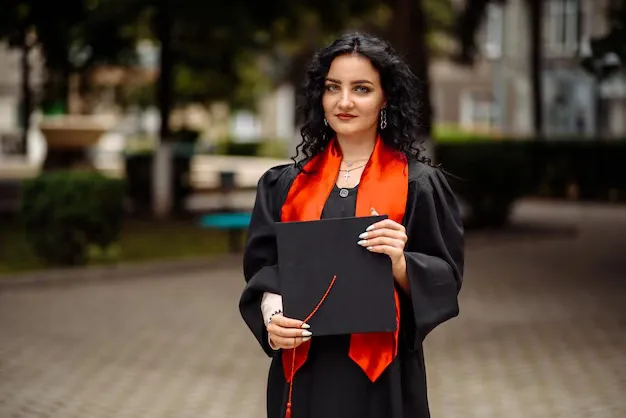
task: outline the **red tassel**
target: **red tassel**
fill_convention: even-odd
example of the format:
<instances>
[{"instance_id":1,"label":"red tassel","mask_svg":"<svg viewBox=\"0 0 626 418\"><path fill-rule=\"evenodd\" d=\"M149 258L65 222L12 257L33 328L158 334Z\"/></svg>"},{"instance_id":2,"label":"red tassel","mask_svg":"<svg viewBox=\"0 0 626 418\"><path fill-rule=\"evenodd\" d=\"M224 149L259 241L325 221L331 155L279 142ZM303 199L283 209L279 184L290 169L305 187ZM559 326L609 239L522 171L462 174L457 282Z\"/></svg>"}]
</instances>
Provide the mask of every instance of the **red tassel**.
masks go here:
<instances>
[{"instance_id":1,"label":"red tassel","mask_svg":"<svg viewBox=\"0 0 626 418\"><path fill-rule=\"evenodd\" d=\"M294 341L294 347L292 350L292 362L290 374L288 399L287 404L285 418L291 418L292 394L294 377L295 375L295 361L296 355L295 338ZM331 281L325 293L317 305L311 313L305 319L302 323L307 323L311 318L318 310L328 295L335 282L337 277L336 278L336 274Z\"/></svg>"}]
</instances>

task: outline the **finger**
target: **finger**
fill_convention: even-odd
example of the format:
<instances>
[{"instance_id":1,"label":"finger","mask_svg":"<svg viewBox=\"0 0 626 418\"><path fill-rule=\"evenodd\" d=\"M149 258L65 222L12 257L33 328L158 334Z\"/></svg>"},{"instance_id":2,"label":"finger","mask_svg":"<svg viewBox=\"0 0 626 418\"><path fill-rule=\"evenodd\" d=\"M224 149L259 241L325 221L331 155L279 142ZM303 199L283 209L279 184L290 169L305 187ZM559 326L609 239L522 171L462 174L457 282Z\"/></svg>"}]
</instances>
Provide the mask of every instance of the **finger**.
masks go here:
<instances>
[{"instance_id":1,"label":"finger","mask_svg":"<svg viewBox=\"0 0 626 418\"><path fill-rule=\"evenodd\" d=\"M381 221L380 221L369 226L366 230L366 232L384 228L401 231L405 233L406 231L404 226L390 219L385 219Z\"/></svg>"},{"instance_id":2,"label":"finger","mask_svg":"<svg viewBox=\"0 0 626 418\"><path fill-rule=\"evenodd\" d=\"M393 259L398 257L402 255L403 254L403 250L392 246L386 245L375 245L377 246L373 246L366 248L370 251L374 253L380 253L388 255L389 257Z\"/></svg>"},{"instance_id":3,"label":"finger","mask_svg":"<svg viewBox=\"0 0 626 418\"><path fill-rule=\"evenodd\" d=\"M267 328L267 331L273 336L278 336L288 338L305 337L313 335L310 331L297 328L285 328L281 327L274 323L270 323Z\"/></svg>"},{"instance_id":4,"label":"finger","mask_svg":"<svg viewBox=\"0 0 626 418\"><path fill-rule=\"evenodd\" d=\"M379 215L377 211L373 208L371 208L370 211L371 211L371 215L373 216L377 216Z\"/></svg>"},{"instance_id":5,"label":"finger","mask_svg":"<svg viewBox=\"0 0 626 418\"><path fill-rule=\"evenodd\" d=\"M288 338L277 336L270 336L273 345L278 348L285 349L291 349L300 345L304 342L309 340L310 337L301 338L303 337L294 338Z\"/></svg>"},{"instance_id":6,"label":"finger","mask_svg":"<svg viewBox=\"0 0 626 418\"><path fill-rule=\"evenodd\" d=\"M309 325L300 320L295 319L286 317L281 314L277 314L272 317L271 323L274 323L279 326L285 328L295 328L308 329Z\"/></svg>"},{"instance_id":7,"label":"finger","mask_svg":"<svg viewBox=\"0 0 626 418\"><path fill-rule=\"evenodd\" d=\"M378 237L370 239L358 241L358 244L366 248L376 246L389 246L400 249L403 249L405 244L403 240L393 238L385 237Z\"/></svg>"},{"instance_id":8,"label":"finger","mask_svg":"<svg viewBox=\"0 0 626 418\"><path fill-rule=\"evenodd\" d=\"M361 239L365 239L369 240L378 237L386 237L396 239L406 243L408 238L404 232L387 228L379 229L367 232L362 233L359 237Z\"/></svg>"}]
</instances>

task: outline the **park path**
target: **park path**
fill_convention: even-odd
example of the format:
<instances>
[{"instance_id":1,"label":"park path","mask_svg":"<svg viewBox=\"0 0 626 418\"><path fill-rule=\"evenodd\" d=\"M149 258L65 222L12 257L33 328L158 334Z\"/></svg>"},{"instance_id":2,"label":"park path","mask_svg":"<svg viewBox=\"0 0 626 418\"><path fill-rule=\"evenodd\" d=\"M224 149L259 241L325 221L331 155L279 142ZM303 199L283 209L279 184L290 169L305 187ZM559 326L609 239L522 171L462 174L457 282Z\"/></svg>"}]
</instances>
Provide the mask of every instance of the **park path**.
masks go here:
<instances>
[{"instance_id":1,"label":"park path","mask_svg":"<svg viewBox=\"0 0 626 418\"><path fill-rule=\"evenodd\" d=\"M480 417L489 418L626 418L626 208L561 204L522 203L515 216L518 226L507 231L475 233L468 236L466 276L461 295L461 315L433 332L425 342L432 418ZM268 361L241 320L236 306L243 282L239 265L217 269L128 279L0 287L0 418L264 418L264 393Z\"/></svg>"}]
</instances>

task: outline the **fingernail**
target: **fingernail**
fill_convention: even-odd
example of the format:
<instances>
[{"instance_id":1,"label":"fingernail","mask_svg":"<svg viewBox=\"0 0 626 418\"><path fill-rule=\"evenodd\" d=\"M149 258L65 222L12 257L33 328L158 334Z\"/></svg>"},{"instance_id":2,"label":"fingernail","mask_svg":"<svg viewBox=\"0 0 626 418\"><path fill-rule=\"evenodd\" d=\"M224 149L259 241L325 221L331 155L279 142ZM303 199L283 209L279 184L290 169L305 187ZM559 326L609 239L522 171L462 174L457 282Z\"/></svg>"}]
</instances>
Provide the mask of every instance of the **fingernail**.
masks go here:
<instances>
[{"instance_id":1,"label":"fingernail","mask_svg":"<svg viewBox=\"0 0 626 418\"><path fill-rule=\"evenodd\" d=\"M371 247L367 247L367 250L372 251L373 247L369 246Z\"/></svg>"},{"instance_id":2,"label":"fingernail","mask_svg":"<svg viewBox=\"0 0 626 418\"><path fill-rule=\"evenodd\" d=\"M357 242L359 243L357 244L362 245L364 245L368 242L365 240L361 240Z\"/></svg>"},{"instance_id":3,"label":"fingernail","mask_svg":"<svg viewBox=\"0 0 626 418\"><path fill-rule=\"evenodd\" d=\"M313 334L309 331L305 331L307 330L303 331L302 332L302 336L305 337L309 337Z\"/></svg>"},{"instance_id":4,"label":"fingernail","mask_svg":"<svg viewBox=\"0 0 626 418\"><path fill-rule=\"evenodd\" d=\"M359 238L365 238L369 235L367 234L369 233L366 232L362 233L360 236L359 234Z\"/></svg>"},{"instance_id":5,"label":"fingernail","mask_svg":"<svg viewBox=\"0 0 626 418\"><path fill-rule=\"evenodd\" d=\"M370 225L370 226L366 228L366 231L372 231L370 230L374 229L374 225Z\"/></svg>"},{"instance_id":6,"label":"fingernail","mask_svg":"<svg viewBox=\"0 0 626 418\"><path fill-rule=\"evenodd\" d=\"M301 326L301 328L305 329L309 329L310 327L311 326L305 323L304 322Z\"/></svg>"},{"instance_id":7,"label":"fingernail","mask_svg":"<svg viewBox=\"0 0 626 418\"><path fill-rule=\"evenodd\" d=\"M305 342L311 339L311 338L309 335L308 337L304 337L303 340L303 342Z\"/></svg>"}]
</instances>

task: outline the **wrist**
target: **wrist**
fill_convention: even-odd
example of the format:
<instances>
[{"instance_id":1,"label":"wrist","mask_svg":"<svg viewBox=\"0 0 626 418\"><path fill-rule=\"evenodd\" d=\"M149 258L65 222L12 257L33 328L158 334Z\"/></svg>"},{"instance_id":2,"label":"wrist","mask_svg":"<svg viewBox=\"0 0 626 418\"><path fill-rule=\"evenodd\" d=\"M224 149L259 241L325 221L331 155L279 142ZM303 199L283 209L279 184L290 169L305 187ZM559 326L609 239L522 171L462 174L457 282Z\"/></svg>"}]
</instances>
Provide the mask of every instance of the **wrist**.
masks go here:
<instances>
[{"instance_id":1,"label":"wrist","mask_svg":"<svg viewBox=\"0 0 626 418\"><path fill-rule=\"evenodd\" d=\"M392 267L392 272L394 279L398 285L405 290L408 290L409 286L408 282L407 269L407 265L404 250L401 256Z\"/></svg>"}]
</instances>

